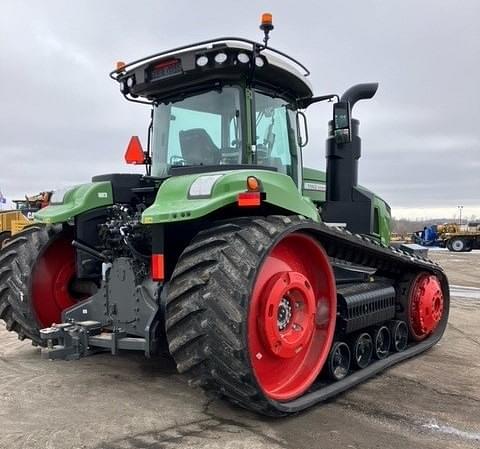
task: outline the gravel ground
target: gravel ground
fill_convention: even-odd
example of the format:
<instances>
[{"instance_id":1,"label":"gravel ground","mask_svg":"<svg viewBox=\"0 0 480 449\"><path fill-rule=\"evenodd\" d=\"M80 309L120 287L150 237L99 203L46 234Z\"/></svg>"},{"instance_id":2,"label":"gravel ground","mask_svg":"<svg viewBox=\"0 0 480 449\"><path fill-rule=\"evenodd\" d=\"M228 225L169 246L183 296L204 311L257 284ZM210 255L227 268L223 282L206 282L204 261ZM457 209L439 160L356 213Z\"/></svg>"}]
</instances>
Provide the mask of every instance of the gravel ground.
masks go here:
<instances>
[{"instance_id":1,"label":"gravel ground","mask_svg":"<svg viewBox=\"0 0 480 449\"><path fill-rule=\"evenodd\" d=\"M443 264L454 287L450 322L444 340L428 353L397 366L345 394L294 417L275 420L260 417L234 407L220 400L208 398L199 390L190 388L167 359L146 360L135 354L126 354L118 357L99 355L74 362L52 362L41 359L39 351L27 342L20 342L0 325L0 448L10 449L79 448L197 448L248 449L377 448L480 448L480 289L480 251L460 255L444 251L431 251L431 257Z\"/></svg>"}]
</instances>

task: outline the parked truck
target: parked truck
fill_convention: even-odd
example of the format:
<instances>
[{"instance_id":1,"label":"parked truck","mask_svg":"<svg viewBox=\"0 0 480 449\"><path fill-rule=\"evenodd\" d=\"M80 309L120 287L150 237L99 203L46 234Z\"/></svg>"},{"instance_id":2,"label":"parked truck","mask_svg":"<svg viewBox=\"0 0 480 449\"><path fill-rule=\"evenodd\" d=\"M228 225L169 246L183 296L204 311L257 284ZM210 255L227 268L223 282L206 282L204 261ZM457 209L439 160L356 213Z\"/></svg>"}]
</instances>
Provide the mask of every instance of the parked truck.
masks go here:
<instances>
[{"instance_id":1,"label":"parked truck","mask_svg":"<svg viewBox=\"0 0 480 449\"><path fill-rule=\"evenodd\" d=\"M480 249L480 223L476 222L470 222L464 227L457 226L455 229L450 229L442 234L442 240L445 247L454 252L466 252L471 251L474 249Z\"/></svg>"}]
</instances>

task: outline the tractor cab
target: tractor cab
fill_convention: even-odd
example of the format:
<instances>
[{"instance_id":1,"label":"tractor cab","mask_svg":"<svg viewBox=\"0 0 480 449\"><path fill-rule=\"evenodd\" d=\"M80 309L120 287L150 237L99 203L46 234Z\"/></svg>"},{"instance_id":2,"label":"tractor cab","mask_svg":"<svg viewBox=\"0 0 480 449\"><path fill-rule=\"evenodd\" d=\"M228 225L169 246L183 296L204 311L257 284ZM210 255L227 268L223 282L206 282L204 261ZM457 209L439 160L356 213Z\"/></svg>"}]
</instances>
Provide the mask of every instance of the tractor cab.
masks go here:
<instances>
[{"instance_id":1,"label":"tractor cab","mask_svg":"<svg viewBox=\"0 0 480 449\"><path fill-rule=\"evenodd\" d=\"M145 157L136 150L137 157L127 156L127 161L147 164L150 175L162 178L179 174L241 169L253 166L286 174L301 186L301 156L300 151L301 141L298 114L299 102L312 97L312 90L307 78L309 72L302 64L284 53L256 42L238 38L221 38L178 48L142 59L127 65L120 63L111 76L119 82L122 94L130 101L152 104L152 121L149 132L149 143Z\"/></svg>"}]
</instances>

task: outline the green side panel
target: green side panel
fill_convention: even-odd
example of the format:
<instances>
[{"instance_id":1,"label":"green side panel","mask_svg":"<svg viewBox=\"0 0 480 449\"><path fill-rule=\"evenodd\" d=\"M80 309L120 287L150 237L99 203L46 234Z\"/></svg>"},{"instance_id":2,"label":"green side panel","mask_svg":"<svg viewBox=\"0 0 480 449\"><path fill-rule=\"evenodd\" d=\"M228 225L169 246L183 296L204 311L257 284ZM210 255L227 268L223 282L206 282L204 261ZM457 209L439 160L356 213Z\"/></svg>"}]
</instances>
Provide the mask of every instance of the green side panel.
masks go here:
<instances>
[{"instance_id":1,"label":"green side panel","mask_svg":"<svg viewBox=\"0 0 480 449\"><path fill-rule=\"evenodd\" d=\"M303 195L309 197L312 201L317 202L324 202L326 199L326 173L322 171L304 167L303 172Z\"/></svg>"},{"instance_id":2,"label":"green side panel","mask_svg":"<svg viewBox=\"0 0 480 449\"><path fill-rule=\"evenodd\" d=\"M113 201L112 187L109 181L86 184L74 187L66 192L61 203L54 203L36 213L34 217L36 222L49 224L62 223L71 220L76 216L87 211L101 207L112 205Z\"/></svg>"},{"instance_id":3,"label":"green side panel","mask_svg":"<svg viewBox=\"0 0 480 449\"><path fill-rule=\"evenodd\" d=\"M389 207L385 201L379 197L375 195L374 202L374 208L378 209L379 225L379 234L381 242L387 245L391 244L390 243L391 237L391 212Z\"/></svg>"},{"instance_id":4,"label":"green side panel","mask_svg":"<svg viewBox=\"0 0 480 449\"><path fill-rule=\"evenodd\" d=\"M317 209L310 199L301 196L295 184L289 176L279 173L270 171L253 169L254 170L239 170L180 176L172 177L163 182L158 191L154 204L147 208L142 215L142 224L164 223L197 219L215 211L230 204L236 203L238 193L246 191L246 180L248 176L255 176L261 181L266 197L265 203L271 204L289 211L312 219L316 221L320 220ZM193 182L198 179L201 181L218 175L209 193L200 198L191 196L190 191Z\"/></svg>"},{"instance_id":5,"label":"green side panel","mask_svg":"<svg viewBox=\"0 0 480 449\"><path fill-rule=\"evenodd\" d=\"M374 194L369 190L361 186L357 186L358 190L368 193L373 194L373 203L374 225L374 229L376 226L379 232L373 232L372 236L377 238L383 243L387 245L390 243L391 223L391 213L390 208L386 202L380 197ZM375 224L378 218L378 225Z\"/></svg>"},{"instance_id":6,"label":"green side panel","mask_svg":"<svg viewBox=\"0 0 480 449\"><path fill-rule=\"evenodd\" d=\"M309 197L316 203L323 203L326 199L326 173L319 170L308 168L304 168L303 194ZM378 215L378 233L372 234L376 237L380 239L383 244L390 244L391 214L390 209L386 202L378 196L374 195L373 207ZM366 192L371 192L363 187L359 186L358 188Z\"/></svg>"}]
</instances>

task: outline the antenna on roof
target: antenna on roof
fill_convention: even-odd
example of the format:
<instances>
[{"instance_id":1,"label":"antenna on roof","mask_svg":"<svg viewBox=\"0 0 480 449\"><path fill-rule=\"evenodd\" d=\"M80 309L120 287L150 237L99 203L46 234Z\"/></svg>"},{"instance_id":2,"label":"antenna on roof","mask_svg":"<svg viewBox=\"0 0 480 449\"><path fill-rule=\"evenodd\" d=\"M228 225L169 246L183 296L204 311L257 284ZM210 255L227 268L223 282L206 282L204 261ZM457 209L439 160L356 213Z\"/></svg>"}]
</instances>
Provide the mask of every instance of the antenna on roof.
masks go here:
<instances>
[{"instance_id":1,"label":"antenna on roof","mask_svg":"<svg viewBox=\"0 0 480 449\"><path fill-rule=\"evenodd\" d=\"M263 13L261 17L261 23L260 28L264 33L264 37L263 41L265 45L266 49L268 45L269 35L270 31L274 29L272 15L271 13Z\"/></svg>"}]
</instances>

